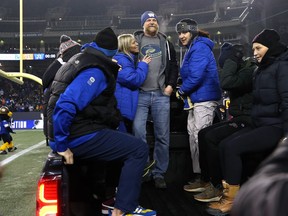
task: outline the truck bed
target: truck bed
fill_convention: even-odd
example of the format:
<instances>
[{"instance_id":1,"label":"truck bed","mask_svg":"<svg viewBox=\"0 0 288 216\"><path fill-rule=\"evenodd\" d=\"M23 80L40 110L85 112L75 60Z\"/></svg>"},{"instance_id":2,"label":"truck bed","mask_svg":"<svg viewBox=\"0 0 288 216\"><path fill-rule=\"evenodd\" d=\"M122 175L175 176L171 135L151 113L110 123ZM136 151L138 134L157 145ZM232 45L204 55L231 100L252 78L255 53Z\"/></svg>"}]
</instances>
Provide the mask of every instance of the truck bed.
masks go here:
<instances>
[{"instance_id":1,"label":"truck bed","mask_svg":"<svg viewBox=\"0 0 288 216\"><path fill-rule=\"evenodd\" d=\"M58 205L58 216L101 216L101 204L104 200L103 197L108 197L106 192L110 190L110 198L117 185L117 175L116 171L121 169L117 168L115 172L115 163L104 164L104 167L98 162L94 162L97 164L75 164L72 166L67 166L63 165L62 157L56 154L51 152L48 157L39 181L38 191L37 206L38 212L42 209L54 209ZM143 182L139 204L144 207L153 209L157 211L157 215L164 216L191 216L196 216L205 215L205 205L197 202L193 199L193 194L183 191L183 185L191 178L192 170L192 164L190 156L188 137L187 133L179 132L171 133L170 140L170 157L169 166L165 178L168 188L165 190L155 189L153 181L149 182ZM150 153L153 154L154 142L153 136L147 135L147 142L150 147ZM106 174L102 170L105 166ZM57 183L54 182L55 179L59 179Z\"/></svg>"},{"instance_id":2,"label":"truck bed","mask_svg":"<svg viewBox=\"0 0 288 216\"><path fill-rule=\"evenodd\" d=\"M206 206L206 203L201 203L193 199L193 195L196 193L185 192L183 189L183 184L177 183L179 184L168 184L168 188L165 190L159 190L154 187L153 182L143 183L141 195L140 200L141 205L152 209L157 211L157 216L208 216L205 210Z\"/></svg>"},{"instance_id":3,"label":"truck bed","mask_svg":"<svg viewBox=\"0 0 288 216\"><path fill-rule=\"evenodd\" d=\"M164 190L156 189L153 181L143 182L139 204L146 208L150 208L157 211L157 216L200 216L207 215L205 211L205 204L198 202L193 199L193 193L185 192L183 189L183 185L191 178L192 172L192 164L190 156L188 137L187 133L178 132L176 133L171 133L170 138L170 157L169 166L165 177L168 188ZM94 200L91 202L87 195L92 188L87 188L87 185L91 185L90 179L96 177L86 176L81 167L68 167L69 180L64 180L69 182L70 212L73 212L72 215L82 216L97 216L101 215L100 210L95 213L95 206L99 206L102 204ZM113 175L114 171L112 171L107 166L108 175L105 186L113 189L117 182L113 181L114 176ZM147 142L150 147L150 154L153 155L154 139L153 135L147 135ZM80 200L86 200L91 203L85 209L91 209L84 213L81 204L77 203ZM101 183L93 187L96 191L97 194L103 194ZM79 173L83 173L83 177L79 182ZM97 173L97 170L93 170L92 173ZM113 163L111 167L113 168Z\"/></svg>"}]
</instances>

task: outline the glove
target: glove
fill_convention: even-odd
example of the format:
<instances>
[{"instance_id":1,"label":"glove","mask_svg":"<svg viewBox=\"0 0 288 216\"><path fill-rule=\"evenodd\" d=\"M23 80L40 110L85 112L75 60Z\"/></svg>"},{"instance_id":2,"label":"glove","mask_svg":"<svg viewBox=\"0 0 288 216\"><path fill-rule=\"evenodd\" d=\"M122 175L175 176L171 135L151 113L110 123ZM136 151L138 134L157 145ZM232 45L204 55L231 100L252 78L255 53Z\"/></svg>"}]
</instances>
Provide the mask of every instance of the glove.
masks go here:
<instances>
[{"instance_id":1,"label":"glove","mask_svg":"<svg viewBox=\"0 0 288 216\"><path fill-rule=\"evenodd\" d=\"M232 50L233 48L233 55L238 59L242 59L244 55L244 46L240 44L234 44Z\"/></svg>"},{"instance_id":2,"label":"glove","mask_svg":"<svg viewBox=\"0 0 288 216\"><path fill-rule=\"evenodd\" d=\"M238 64L241 64L239 63L243 62L244 50L244 46L240 44L237 44L233 45L232 49L233 55L229 58L234 61Z\"/></svg>"},{"instance_id":3,"label":"glove","mask_svg":"<svg viewBox=\"0 0 288 216\"><path fill-rule=\"evenodd\" d=\"M184 101L184 105L183 109L185 110L189 110L193 109L194 106L192 102L190 97L188 96L187 96Z\"/></svg>"},{"instance_id":4,"label":"glove","mask_svg":"<svg viewBox=\"0 0 288 216\"><path fill-rule=\"evenodd\" d=\"M184 103L185 96L183 91L179 88L176 92L176 97L178 100L182 100Z\"/></svg>"},{"instance_id":5,"label":"glove","mask_svg":"<svg viewBox=\"0 0 288 216\"><path fill-rule=\"evenodd\" d=\"M242 62L243 62L244 50L244 46L240 44L237 44L233 45L230 43L225 42L221 47L220 51L220 55L218 59L219 67L222 68L223 68L224 64L227 59L229 59L239 64Z\"/></svg>"}]
</instances>

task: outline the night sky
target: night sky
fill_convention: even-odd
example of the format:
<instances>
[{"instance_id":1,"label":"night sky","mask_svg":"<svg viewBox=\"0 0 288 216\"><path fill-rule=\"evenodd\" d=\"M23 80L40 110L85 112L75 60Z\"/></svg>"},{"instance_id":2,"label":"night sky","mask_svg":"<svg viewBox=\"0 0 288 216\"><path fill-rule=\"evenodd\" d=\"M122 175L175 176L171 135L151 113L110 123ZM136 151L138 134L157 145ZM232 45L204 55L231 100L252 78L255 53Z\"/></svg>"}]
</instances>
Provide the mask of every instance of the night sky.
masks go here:
<instances>
[{"instance_id":1,"label":"night sky","mask_svg":"<svg viewBox=\"0 0 288 216\"><path fill-rule=\"evenodd\" d=\"M131 7L129 13L138 14L142 14L144 11L149 10L156 12L159 10L159 5L170 1L164 0L147 0L143 1L139 0L60 0L23 0L24 10L24 17L45 17L46 11L51 8L62 7L69 8L69 11L67 13L68 16L85 16L102 15L106 15L107 9L108 7L116 5L127 6ZM213 4L214 0L178 0L177 2L182 5L183 10L194 10L204 8L209 6ZM6 17L8 14L9 17L13 16L18 17L19 15L19 0L0 0L0 14L1 12L1 7L6 9Z\"/></svg>"}]
</instances>

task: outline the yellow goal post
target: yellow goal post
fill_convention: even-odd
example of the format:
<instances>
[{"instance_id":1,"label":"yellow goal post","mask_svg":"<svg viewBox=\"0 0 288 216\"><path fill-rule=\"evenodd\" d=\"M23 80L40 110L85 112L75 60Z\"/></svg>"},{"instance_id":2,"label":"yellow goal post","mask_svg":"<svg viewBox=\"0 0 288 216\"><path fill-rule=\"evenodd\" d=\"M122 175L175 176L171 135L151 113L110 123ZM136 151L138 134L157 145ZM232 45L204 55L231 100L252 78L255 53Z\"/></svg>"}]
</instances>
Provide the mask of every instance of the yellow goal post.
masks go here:
<instances>
[{"instance_id":1,"label":"yellow goal post","mask_svg":"<svg viewBox=\"0 0 288 216\"><path fill-rule=\"evenodd\" d=\"M22 78L25 78L30 79L34 81L35 81L41 85L42 85L42 79L41 79L38 77L34 75L28 73L20 72L22 73L18 72L6 72L0 69L0 76L1 76L12 81L21 85L25 83L24 82Z\"/></svg>"}]
</instances>

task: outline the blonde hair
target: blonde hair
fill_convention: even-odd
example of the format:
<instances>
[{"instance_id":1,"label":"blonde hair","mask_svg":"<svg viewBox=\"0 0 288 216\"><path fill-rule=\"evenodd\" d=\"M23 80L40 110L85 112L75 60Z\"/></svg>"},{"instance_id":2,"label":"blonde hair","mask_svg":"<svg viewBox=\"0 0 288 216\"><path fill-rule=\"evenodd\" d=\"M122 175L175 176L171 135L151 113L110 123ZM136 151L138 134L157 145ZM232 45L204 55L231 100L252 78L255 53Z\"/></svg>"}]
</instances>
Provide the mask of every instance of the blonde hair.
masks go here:
<instances>
[{"instance_id":1,"label":"blonde hair","mask_svg":"<svg viewBox=\"0 0 288 216\"><path fill-rule=\"evenodd\" d=\"M133 39L135 39L135 37L131 34L122 34L118 36L118 51L120 52L124 52L122 53L126 54L131 57L130 51L129 50Z\"/></svg>"}]
</instances>

